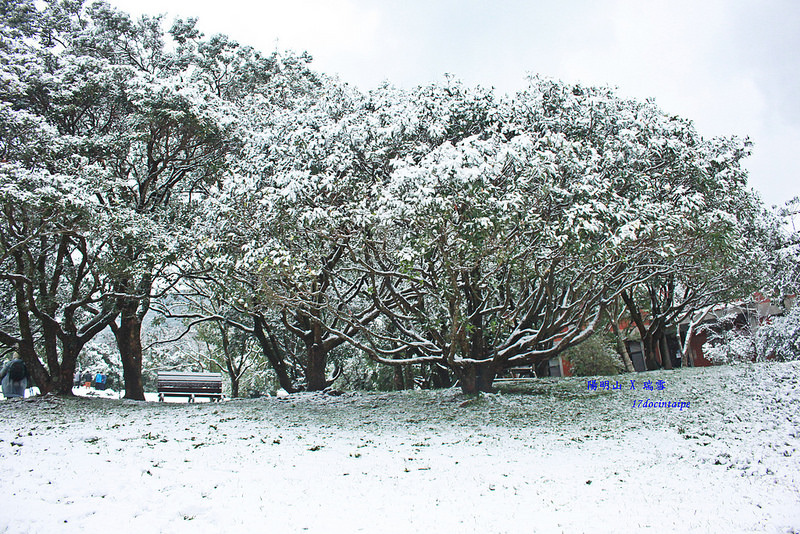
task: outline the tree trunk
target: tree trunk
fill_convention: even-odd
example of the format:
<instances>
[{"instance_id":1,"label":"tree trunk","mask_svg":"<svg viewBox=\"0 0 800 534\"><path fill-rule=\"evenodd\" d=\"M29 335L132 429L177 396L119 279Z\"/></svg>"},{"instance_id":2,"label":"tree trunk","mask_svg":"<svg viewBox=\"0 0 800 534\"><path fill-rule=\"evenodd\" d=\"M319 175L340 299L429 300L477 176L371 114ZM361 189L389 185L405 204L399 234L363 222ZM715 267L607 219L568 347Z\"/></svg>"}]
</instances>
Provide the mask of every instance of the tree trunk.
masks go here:
<instances>
[{"instance_id":1,"label":"tree trunk","mask_svg":"<svg viewBox=\"0 0 800 534\"><path fill-rule=\"evenodd\" d=\"M451 376L448 369L436 363L432 364L432 387L436 389L447 388L452 386Z\"/></svg>"},{"instance_id":2,"label":"tree trunk","mask_svg":"<svg viewBox=\"0 0 800 534\"><path fill-rule=\"evenodd\" d=\"M416 381L414 365L407 365L399 367L404 370L403 371L404 384L406 385L407 389L414 389Z\"/></svg>"},{"instance_id":3,"label":"tree trunk","mask_svg":"<svg viewBox=\"0 0 800 534\"><path fill-rule=\"evenodd\" d=\"M627 308L634 323L641 337L644 353L645 364L646 370L654 370L659 368L659 364L656 358L656 349L653 337L653 329L646 327L641 311L634 300L632 295L624 291L620 295Z\"/></svg>"},{"instance_id":4,"label":"tree trunk","mask_svg":"<svg viewBox=\"0 0 800 534\"><path fill-rule=\"evenodd\" d=\"M393 386L395 391L400 391L405 389L404 372L404 366L393 366Z\"/></svg>"},{"instance_id":5,"label":"tree trunk","mask_svg":"<svg viewBox=\"0 0 800 534\"><path fill-rule=\"evenodd\" d=\"M53 384L53 393L62 396L73 396L73 391L74 375L78 356L82 347L80 346L73 346L69 343L62 343L62 357L58 372L57 377Z\"/></svg>"},{"instance_id":6,"label":"tree trunk","mask_svg":"<svg viewBox=\"0 0 800 534\"><path fill-rule=\"evenodd\" d=\"M135 312L129 313L130 309L125 311L120 317L120 325L112 324L112 330L115 336L123 367L125 394L124 398L135 400L145 400L142 375L142 354L141 333L142 321Z\"/></svg>"},{"instance_id":7,"label":"tree trunk","mask_svg":"<svg viewBox=\"0 0 800 534\"><path fill-rule=\"evenodd\" d=\"M40 361L36 352L29 314L30 309L24 293L25 289L22 285L18 285L16 293L18 323L23 339L18 348L19 355L25 363L29 374L42 394L54 393L61 396L73 396L72 391L75 367L81 345L76 345L68 340L62 343L62 357L59 361L59 346L58 327L52 320L42 321L42 338L44 342L46 368ZM47 309L51 316L55 315L52 309Z\"/></svg>"},{"instance_id":8,"label":"tree trunk","mask_svg":"<svg viewBox=\"0 0 800 534\"><path fill-rule=\"evenodd\" d=\"M25 285L18 281L15 285L15 301L17 312L17 320L21 339L17 341L20 356L25 363L31 376L39 389L42 396L50 393L54 387L52 375L39 359L35 346L33 329L30 318L30 307L27 300ZM23 262L21 258L17 258L19 263ZM49 367L49 360L45 359Z\"/></svg>"},{"instance_id":9,"label":"tree trunk","mask_svg":"<svg viewBox=\"0 0 800 534\"><path fill-rule=\"evenodd\" d=\"M694 330L695 324L692 322L689 326L684 343L681 349L682 365L684 366L693 367L695 366L694 359L694 352L691 345L694 335Z\"/></svg>"},{"instance_id":10,"label":"tree trunk","mask_svg":"<svg viewBox=\"0 0 800 534\"><path fill-rule=\"evenodd\" d=\"M231 348L227 330L225 326L222 322L217 322L217 326L219 329L225 361L225 371L229 378L231 387L231 398L239 398L239 379L241 367L237 368L234 362L234 357ZM241 350L245 350L243 346Z\"/></svg>"},{"instance_id":11,"label":"tree trunk","mask_svg":"<svg viewBox=\"0 0 800 534\"><path fill-rule=\"evenodd\" d=\"M479 282L480 278L480 270L477 266L471 271L462 273L462 288L466 302L467 312L469 319L469 336L467 353L471 359L480 359L489 352L483 329L483 316L480 310L483 304ZM462 392L469 394L476 394L480 392L492 392L492 385L497 373L495 365L490 362L482 365L471 365L457 371L461 384Z\"/></svg>"},{"instance_id":12,"label":"tree trunk","mask_svg":"<svg viewBox=\"0 0 800 534\"><path fill-rule=\"evenodd\" d=\"M629 353L622 337L619 327L615 319L612 315L610 321L616 344L617 351L623 361L626 372L634 372L635 370Z\"/></svg>"},{"instance_id":13,"label":"tree trunk","mask_svg":"<svg viewBox=\"0 0 800 534\"><path fill-rule=\"evenodd\" d=\"M315 318L306 317L306 327L308 333L302 338L306 347L306 364L305 368L306 388L309 391L321 391L330 385L326 377L327 358L330 350L342 342L340 339L332 340L326 340L324 337L324 331L319 320Z\"/></svg>"},{"instance_id":14,"label":"tree trunk","mask_svg":"<svg viewBox=\"0 0 800 534\"><path fill-rule=\"evenodd\" d=\"M660 368L656 352L657 349L653 334L649 333L642 339L643 343L645 362L647 370L655 370Z\"/></svg>"},{"instance_id":15,"label":"tree trunk","mask_svg":"<svg viewBox=\"0 0 800 534\"><path fill-rule=\"evenodd\" d=\"M238 398L240 395L239 388L240 390L240 380L235 376L231 375L230 379L231 385L231 398Z\"/></svg>"},{"instance_id":16,"label":"tree trunk","mask_svg":"<svg viewBox=\"0 0 800 534\"><path fill-rule=\"evenodd\" d=\"M661 353L662 357L662 364L664 368L672 371L673 367L666 334L662 332L660 340Z\"/></svg>"},{"instance_id":17,"label":"tree trunk","mask_svg":"<svg viewBox=\"0 0 800 534\"><path fill-rule=\"evenodd\" d=\"M289 393L294 393L298 391L289 375L284 355L282 354L277 342L270 331L265 319L258 315L253 315L254 326L253 332L261 348L262 352L267 358L276 374L280 387Z\"/></svg>"},{"instance_id":18,"label":"tree trunk","mask_svg":"<svg viewBox=\"0 0 800 534\"><path fill-rule=\"evenodd\" d=\"M24 361L35 384L39 389L41 395L45 395L51 392L55 387L52 375L48 371L46 367L42 364L36 351L27 311L18 313L18 323L22 338L18 343L20 357Z\"/></svg>"},{"instance_id":19,"label":"tree trunk","mask_svg":"<svg viewBox=\"0 0 800 534\"><path fill-rule=\"evenodd\" d=\"M41 395L46 395L54 390L55 384L50 375L42 364L33 347L33 342L27 340L19 343L19 353L27 368L35 386L39 389Z\"/></svg>"},{"instance_id":20,"label":"tree trunk","mask_svg":"<svg viewBox=\"0 0 800 534\"><path fill-rule=\"evenodd\" d=\"M482 392L493 392L492 385L497 373L496 369L493 363L479 365L476 364L465 366L456 370L463 394L476 394Z\"/></svg>"},{"instance_id":21,"label":"tree trunk","mask_svg":"<svg viewBox=\"0 0 800 534\"><path fill-rule=\"evenodd\" d=\"M322 344L314 341L307 349L308 363L306 371L307 387L307 391L320 391L327 387L326 378L326 374L327 352Z\"/></svg>"}]
</instances>

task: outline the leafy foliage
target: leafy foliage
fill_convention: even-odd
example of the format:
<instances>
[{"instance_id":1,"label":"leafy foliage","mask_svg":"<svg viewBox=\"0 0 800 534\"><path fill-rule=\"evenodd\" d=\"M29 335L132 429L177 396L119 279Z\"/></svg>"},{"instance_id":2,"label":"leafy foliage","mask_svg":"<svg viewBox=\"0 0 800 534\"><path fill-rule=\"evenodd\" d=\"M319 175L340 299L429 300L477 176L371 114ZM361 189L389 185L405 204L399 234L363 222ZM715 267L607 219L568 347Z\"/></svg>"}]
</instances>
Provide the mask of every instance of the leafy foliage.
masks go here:
<instances>
[{"instance_id":1,"label":"leafy foliage","mask_svg":"<svg viewBox=\"0 0 800 534\"><path fill-rule=\"evenodd\" d=\"M795 360L800 359L800 308L796 304L787 316L772 318L770 323L759 328L756 334L754 343L757 356L761 359L775 359L781 361Z\"/></svg>"},{"instance_id":2,"label":"leafy foliage","mask_svg":"<svg viewBox=\"0 0 800 534\"><path fill-rule=\"evenodd\" d=\"M569 361L574 376L600 376L615 375L621 373L624 369L621 359L612 346L603 335L595 334L582 343L565 351L563 356Z\"/></svg>"},{"instance_id":3,"label":"leafy foliage","mask_svg":"<svg viewBox=\"0 0 800 534\"><path fill-rule=\"evenodd\" d=\"M263 54L222 35L202 36L194 19L178 19L165 31L160 16L134 19L108 5L18 0L0 5L0 198L3 210L0 228L1 343L22 345L38 382L59 390L82 347L107 325L115 331L129 397L142 398L142 327L151 308L198 325L196 335L208 342L202 359L228 371L235 392L247 369L268 361L281 387L289 391L326 388L338 370L364 375L374 364L355 365L349 356L355 347L378 363L418 370L426 382L444 384L454 375L466 392L489 390L495 375L510 366L536 364L592 338L609 305L623 299L651 357L665 330L704 305L768 287L785 296L795 285L796 258L776 220L762 217L759 201L747 188L741 161L749 154L749 141L735 138L701 139L688 120L662 112L653 102L624 99L611 90L533 77L525 90L508 97L452 79L404 91L385 83L367 94L311 70L308 54Z\"/></svg>"},{"instance_id":4,"label":"leafy foliage","mask_svg":"<svg viewBox=\"0 0 800 534\"><path fill-rule=\"evenodd\" d=\"M755 361L756 357L755 340L752 329L747 325L740 324L737 320L737 314L732 314L720 318L714 324L704 327L708 340L703 346L703 352L706 358L717 364Z\"/></svg>"}]
</instances>

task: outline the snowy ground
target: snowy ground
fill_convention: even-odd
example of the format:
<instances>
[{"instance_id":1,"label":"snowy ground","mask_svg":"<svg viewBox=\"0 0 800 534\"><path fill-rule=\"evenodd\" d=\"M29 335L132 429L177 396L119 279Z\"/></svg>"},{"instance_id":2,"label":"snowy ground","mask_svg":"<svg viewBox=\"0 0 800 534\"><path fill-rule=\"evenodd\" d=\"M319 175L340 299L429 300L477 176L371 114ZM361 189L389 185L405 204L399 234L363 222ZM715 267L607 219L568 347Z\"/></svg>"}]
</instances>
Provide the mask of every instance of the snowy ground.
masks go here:
<instances>
[{"instance_id":1,"label":"snowy ground","mask_svg":"<svg viewBox=\"0 0 800 534\"><path fill-rule=\"evenodd\" d=\"M585 379L545 379L470 400L455 391L328 395L318 394L207 404L160 404L105 399L41 397L0 402L0 532L73 532L112 529L115 533L188 532L599 532L800 532L800 362L719 367L621 376L622 390L588 392ZM635 399L689 402L689 408L632 408ZM663 391L642 391L644 379L666 381ZM629 379L636 379L637 391L629 390Z\"/></svg>"}]
</instances>

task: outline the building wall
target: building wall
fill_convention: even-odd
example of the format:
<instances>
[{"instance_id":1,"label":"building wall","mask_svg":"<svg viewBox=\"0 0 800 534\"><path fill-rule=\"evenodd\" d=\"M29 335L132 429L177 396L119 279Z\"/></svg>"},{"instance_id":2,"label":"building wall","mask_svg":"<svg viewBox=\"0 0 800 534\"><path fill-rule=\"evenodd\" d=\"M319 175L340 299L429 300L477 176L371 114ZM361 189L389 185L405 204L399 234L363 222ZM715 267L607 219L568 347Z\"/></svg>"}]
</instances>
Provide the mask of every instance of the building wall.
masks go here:
<instances>
[{"instance_id":1,"label":"building wall","mask_svg":"<svg viewBox=\"0 0 800 534\"><path fill-rule=\"evenodd\" d=\"M695 367L707 367L712 365L712 362L704 357L702 348L707 340L707 333L703 331L704 332L695 332L690 341L690 348L693 359L693 363Z\"/></svg>"}]
</instances>

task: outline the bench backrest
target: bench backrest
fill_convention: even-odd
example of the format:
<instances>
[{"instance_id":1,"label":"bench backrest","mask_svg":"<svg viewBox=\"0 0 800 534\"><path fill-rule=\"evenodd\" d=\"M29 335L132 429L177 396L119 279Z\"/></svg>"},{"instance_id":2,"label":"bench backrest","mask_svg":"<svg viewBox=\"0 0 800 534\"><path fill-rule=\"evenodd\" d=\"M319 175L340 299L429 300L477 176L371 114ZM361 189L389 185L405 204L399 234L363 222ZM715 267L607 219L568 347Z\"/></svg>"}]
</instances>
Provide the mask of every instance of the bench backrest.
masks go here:
<instances>
[{"instance_id":1,"label":"bench backrest","mask_svg":"<svg viewBox=\"0 0 800 534\"><path fill-rule=\"evenodd\" d=\"M159 371L157 381L158 392L197 392L218 393L222 393L222 380L221 373L201 373L187 372Z\"/></svg>"}]
</instances>

